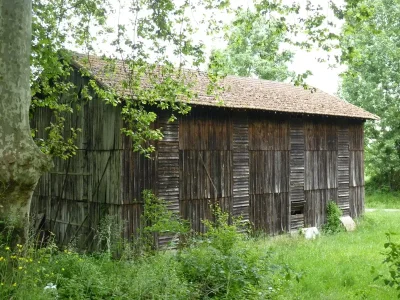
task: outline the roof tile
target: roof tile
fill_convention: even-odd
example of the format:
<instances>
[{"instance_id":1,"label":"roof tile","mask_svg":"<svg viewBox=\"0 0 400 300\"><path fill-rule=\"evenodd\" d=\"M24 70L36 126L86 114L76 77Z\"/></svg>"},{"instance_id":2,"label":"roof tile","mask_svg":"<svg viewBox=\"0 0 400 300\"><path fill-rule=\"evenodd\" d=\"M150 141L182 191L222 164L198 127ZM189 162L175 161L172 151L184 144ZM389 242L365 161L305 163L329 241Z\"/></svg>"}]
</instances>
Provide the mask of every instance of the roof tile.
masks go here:
<instances>
[{"instance_id":1,"label":"roof tile","mask_svg":"<svg viewBox=\"0 0 400 300\"><path fill-rule=\"evenodd\" d=\"M365 119L380 119L375 115L370 113L358 107L329 94L317 89L307 89L287 83L234 76L227 76L218 83L225 89L220 94L220 98L223 103L217 101L214 96L207 95L207 88L209 84L209 80L206 72L188 71L195 80L194 90L197 92L198 96L189 103L194 104L208 106L221 106L230 108L251 109L279 112L356 118ZM102 84L112 88L123 95L129 93L122 88L122 83L127 77L127 73L124 69L122 61L117 61L115 70L111 76L106 74L105 69L107 62L98 56L84 56L89 59L87 64L82 62L83 55L78 55L74 57L74 65L79 68L83 67L88 68L89 72Z\"/></svg>"}]
</instances>

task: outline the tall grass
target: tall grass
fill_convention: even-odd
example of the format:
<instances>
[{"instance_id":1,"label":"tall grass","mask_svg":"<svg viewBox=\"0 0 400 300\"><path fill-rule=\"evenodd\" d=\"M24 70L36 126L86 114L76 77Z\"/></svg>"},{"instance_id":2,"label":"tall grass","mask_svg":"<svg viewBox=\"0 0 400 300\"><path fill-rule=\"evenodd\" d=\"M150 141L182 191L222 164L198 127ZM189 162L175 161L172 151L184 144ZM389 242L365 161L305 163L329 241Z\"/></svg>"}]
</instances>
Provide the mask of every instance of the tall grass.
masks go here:
<instances>
[{"instance_id":1,"label":"tall grass","mask_svg":"<svg viewBox=\"0 0 400 300\"><path fill-rule=\"evenodd\" d=\"M0 299L177 299L268 299L278 295L294 273L284 265L272 263L270 253L266 246L238 232L237 223L229 224L229 215L216 208L214 212L216 220L204 222L209 231L205 234L196 236L191 243L175 251L155 251L151 248L141 247L140 255L121 255L130 259L114 260L110 254L112 247L112 239L107 237L108 245L105 251L94 255L84 255L68 250L60 251L52 242L46 248L36 249L32 246L19 245L14 249L0 242ZM151 234L156 227L165 228L164 223L170 226L170 216L163 213L164 209L158 203L152 203L150 207L162 210L156 214L157 218L145 219ZM149 209L147 216L154 210Z\"/></svg>"},{"instance_id":2,"label":"tall grass","mask_svg":"<svg viewBox=\"0 0 400 300\"><path fill-rule=\"evenodd\" d=\"M16 249L11 249L4 241L0 240L0 299L239 299L395 299L398 293L380 281L372 281L379 274L388 274L387 266L382 264L385 257L382 253L386 239L385 232L400 232L400 211L389 212L377 211L368 213L359 221L357 230L349 233L341 232L331 235L323 235L315 240L305 240L301 237L281 236L273 238L257 239L238 233L237 223L229 224L229 216L216 207L214 222L208 221L204 222L209 231L205 234L196 236L182 247L177 250L153 251L153 247L141 247L136 255L123 255L120 260L112 259L110 253L111 245L107 246L108 250L94 255L83 255L67 249L61 251L51 242L46 248L36 249L32 246L17 245ZM147 213L146 227L152 235L154 230L162 231L166 226L170 227L172 220L178 221L177 228L181 231L179 220L171 219L171 215L163 213L162 204L153 200ZM160 211L152 217L152 211ZM133 249L126 248L130 254Z\"/></svg>"},{"instance_id":3,"label":"tall grass","mask_svg":"<svg viewBox=\"0 0 400 300\"><path fill-rule=\"evenodd\" d=\"M381 212L377 211L368 213L361 219L355 232L344 232L329 236L323 236L316 240L311 241L293 237L283 236L263 242L270 247L274 254L274 261L279 264L288 263L295 271L303 273L300 282L291 281L290 285L278 299L397 299L397 292L393 289L388 287L379 281L372 281L377 274L387 272L387 266L383 265L384 255L382 254L386 240L385 232L400 232L400 212ZM375 274L371 273L371 268L375 268Z\"/></svg>"}]
</instances>

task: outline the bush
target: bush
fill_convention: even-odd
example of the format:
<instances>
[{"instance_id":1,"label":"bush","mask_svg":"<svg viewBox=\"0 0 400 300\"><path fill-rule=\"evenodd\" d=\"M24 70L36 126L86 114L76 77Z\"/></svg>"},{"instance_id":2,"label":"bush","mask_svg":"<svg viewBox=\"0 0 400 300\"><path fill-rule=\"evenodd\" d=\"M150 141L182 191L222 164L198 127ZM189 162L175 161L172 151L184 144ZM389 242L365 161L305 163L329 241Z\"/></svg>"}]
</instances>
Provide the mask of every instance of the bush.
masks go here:
<instances>
[{"instance_id":1,"label":"bush","mask_svg":"<svg viewBox=\"0 0 400 300\"><path fill-rule=\"evenodd\" d=\"M207 232L194 243L191 247L181 250L178 255L178 260L181 265L182 276L193 285L198 294L197 296L202 299L214 298L219 299L266 299L279 291L285 280L290 278L290 269L272 265L270 261L270 251L259 246L255 241L249 240L242 234L238 233L237 224L228 224L229 216L217 207L215 211L216 222L205 221Z\"/></svg>"},{"instance_id":2,"label":"bush","mask_svg":"<svg viewBox=\"0 0 400 300\"><path fill-rule=\"evenodd\" d=\"M332 234L337 233L343 231L343 227L341 223L340 218L342 216L342 212L335 202L331 201L330 200L327 206L327 220L325 224L323 226L323 232L328 234Z\"/></svg>"}]
</instances>

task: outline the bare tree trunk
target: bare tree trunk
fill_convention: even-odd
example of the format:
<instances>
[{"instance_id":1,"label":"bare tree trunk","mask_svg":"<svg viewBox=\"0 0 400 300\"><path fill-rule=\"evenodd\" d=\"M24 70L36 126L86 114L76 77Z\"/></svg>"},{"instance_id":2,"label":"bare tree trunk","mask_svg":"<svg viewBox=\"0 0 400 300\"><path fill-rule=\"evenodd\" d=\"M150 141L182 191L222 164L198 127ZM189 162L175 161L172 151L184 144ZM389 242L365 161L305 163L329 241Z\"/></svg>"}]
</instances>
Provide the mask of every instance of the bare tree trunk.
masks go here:
<instances>
[{"instance_id":1,"label":"bare tree trunk","mask_svg":"<svg viewBox=\"0 0 400 300\"><path fill-rule=\"evenodd\" d=\"M30 62L32 26L32 0L0 0L0 222L11 222L20 238L24 237L29 215L31 198L35 187L42 173L51 167L50 158L44 155L35 144L31 136L29 124L29 108L31 100L30 85Z\"/></svg>"}]
</instances>

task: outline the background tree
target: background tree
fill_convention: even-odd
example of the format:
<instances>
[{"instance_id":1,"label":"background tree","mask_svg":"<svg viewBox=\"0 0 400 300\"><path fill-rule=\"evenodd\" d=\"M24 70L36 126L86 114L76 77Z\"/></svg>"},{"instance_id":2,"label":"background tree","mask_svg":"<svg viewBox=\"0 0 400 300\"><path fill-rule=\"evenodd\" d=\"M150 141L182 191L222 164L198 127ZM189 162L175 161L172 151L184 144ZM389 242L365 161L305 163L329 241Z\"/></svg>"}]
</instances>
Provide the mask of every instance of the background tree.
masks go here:
<instances>
[{"instance_id":1,"label":"background tree","mask_svg":"<svg viewBox=\"0 0 400 300\"><path fill-rule=\"evenodd\" d=\"M31 19L32 8L30 0L0 0L0 7L0 130L0 220L15 226L17 235L23 236L26 220L29 216L30 202L34 189L42 173L50 167L50 162L33 141L30 133L29 120L29 107L31 102L30 79L31 27Z\"/></svg>"},{"instance_id":2,"label":"background tree","mask_svg":"<svg viewBox=\"0 0 400 300\"><path fill-rule=\"evenodd\" d=\"M381 187L387 186L391 189L400 189L400 75L400 2L392 0L364 0L355 2L348 7L342 34L341 47L343 51L343 60L347 61L348 71L344 73L340 93L343 98L376 114L382 119L378 122L366 123L366 171L374 183Z\"/></svg>"},{"instance_id":3,"label":"background tree","mask_svg":"<svg viewBox=\"0 0 400 300\"><path fill-rule=\"evenodd\" d=\"M223 49L214 50L212 54L212 60L214 65L221 73L248 77L255 76L262 79L270 80L283 81L290 77L293 77L294 73L288 70L288 65L292 60L294 54L290 51L281 49L282 44L285 40L287 29L285 25L283 15L274 13L262 14L248 9L244 11L239 10L234 20L228 28L227 37L227 46Z\"/></svg>"}]
</instances>

